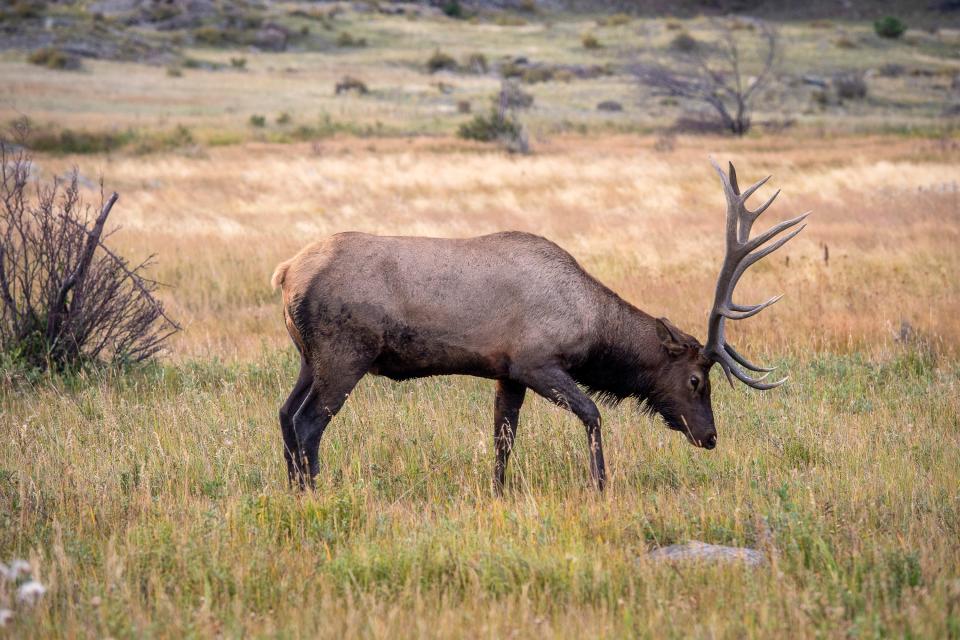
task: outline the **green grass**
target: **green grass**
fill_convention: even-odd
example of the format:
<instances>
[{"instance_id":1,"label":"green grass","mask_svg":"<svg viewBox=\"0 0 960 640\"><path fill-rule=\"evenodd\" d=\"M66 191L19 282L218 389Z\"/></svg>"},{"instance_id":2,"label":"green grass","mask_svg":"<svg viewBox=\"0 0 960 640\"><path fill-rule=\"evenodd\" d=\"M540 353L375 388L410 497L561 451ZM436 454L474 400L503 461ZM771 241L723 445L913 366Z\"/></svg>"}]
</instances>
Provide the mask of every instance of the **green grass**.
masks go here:
<instances>
[{"instance_id":1,"label":"green grass","mask_svg":"<svg viewBox=\"0 0 960 640\"><path fill-rule=\"evenodd\" d=\"M781 391L764 394L729 389L714 377L720 446L707 454L627 405L604 409L606 446L612 477L607 495L597 496L588 485L583 429L571 416L538 399L525 405L505 499L495 499L490 489L492 392L489 382L450 377L400 384L365 378L323 438L319 490L304 497L287 491L275 411L296 371L291 353L267 352L256 362L226 364L213 360L154 366L124 374L94 373L3 388L0 400L0 558L32 557L51 591L41 605L12 623L13 637L176 637L214 634L294 637L348 633L367 636L460 635L469 628L484 636L596 633L650 637L890 636L946 637L960 626L957 603L960 460L956 362L905 348L882 356L816 354L787 362L793 380ZM768 565L760 569L659 566L643 560L648 548L688 540L760 547L766 526L773 536Z\"/></svg>"}]
</instances>

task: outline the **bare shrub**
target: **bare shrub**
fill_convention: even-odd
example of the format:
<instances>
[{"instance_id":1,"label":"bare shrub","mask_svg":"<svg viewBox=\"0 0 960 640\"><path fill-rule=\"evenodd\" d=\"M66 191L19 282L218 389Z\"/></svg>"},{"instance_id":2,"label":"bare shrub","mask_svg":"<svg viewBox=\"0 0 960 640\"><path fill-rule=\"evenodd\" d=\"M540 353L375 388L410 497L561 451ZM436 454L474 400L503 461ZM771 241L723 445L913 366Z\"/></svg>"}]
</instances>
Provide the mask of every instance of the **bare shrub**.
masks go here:
<instances>
[{"instance_id":1,"label":"bare shrub","mask_svg":"<svg viewBox=\"0 0 960 640\"><path fill-rule=\"evenodd\" d=\"M690 50L678 51L673 47L673 60L668 64L658 63L636 63L631 66L631 71L636 79L656 96L674 98L707 105L718 118L724 129L736 135L743 135L749 130L751 104L760 91L772 81L779 54L778 34L768 23L757 21L753 30L733 29L728 23L716 21L712 23L716 42L699 43ZM743 53L735 30L757 40L756 46L744 47L748 51L757 51L758 60L748 60ZM748 66L758 69L752 73L746 70Z\"/></svg>"},{"instance_id":2,"label":"bare shrub","mask_svg":"<svg viewBox=\"0 0 960 640\"><path fill-rule=\"evenodd\" d=\"M369 93L369 90L365 82L353 76L346 75L341 78L341 80L335 84L335 95L338 95L352 91L362 95Z\"/></svg>"},{"instance_id":3,"label":"bare shrub","mask_svg":"<svg viewBox=\"0 0 960 640\"><path fill-rule=\"evenodd\" d=\"M866 82L862 74L856 72L841 73L833 78L832 83L837 96L841 100L858 100L863 99L867 96L868 90Z\"/></svg>"},{"instance_id":4,"label":"bare shrub","mask_svg":"<svg viewBox=\"0 0 960 640\"><path fill-rule=\"evenodd\" d=\"M143 275L153 261L153 256L134 266L105 245L105 223L118 196L116 192L106 199L95 219L79 197L79 179L76 170L65 184L57 180L46 186L31 178L32 163L27 153L0 142L0 352L6 365L24 369L64 370L86 363L108 361L116 364L142 361L156 354L180 327L167 314L155 294L159 283Z\"/></svg>"}]
</instances>

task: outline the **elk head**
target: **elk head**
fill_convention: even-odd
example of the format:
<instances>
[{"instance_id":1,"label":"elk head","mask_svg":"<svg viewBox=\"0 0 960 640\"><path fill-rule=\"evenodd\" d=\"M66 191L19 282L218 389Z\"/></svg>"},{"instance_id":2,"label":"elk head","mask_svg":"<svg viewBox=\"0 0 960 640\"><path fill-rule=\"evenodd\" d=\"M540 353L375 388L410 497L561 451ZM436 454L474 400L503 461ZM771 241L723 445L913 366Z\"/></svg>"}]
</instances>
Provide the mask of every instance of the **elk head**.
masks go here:
<instances>
[{"instance_id":1,"label":"elk head","mask_svg":"<svg viewBox=\"0 0 960 640\"><path fill-rule=\"evenodd\" d=\"M657 320L657 335L670 360L650 399L652 408L662 415L670 428L683 432L692 444L711 450L716 446L716 432L710 394L709 371L714 363L718 363L732 387L734 377L753 388L764 391L780 386L787 378L772 382L763 382L773 369L753 364L733 348L725 339L725 321L749 318L778 301L779 295L757 305L741 305L733 302L732 296L739 279L749 267L782 246L802 231L806 225L802 225L768 245L764 245L785 231L797 226L808 216L809 212L776 225L754 238L749 238L752 225L780 194L779 190L758 208L751 211L746 206L747 199L769 180L769 175L741 193L733 164L729 164L729 176L711 160L720 177L727 204L726 221L726 252L717 283L715 297L709 318L707 343L702 346L692 337L681 332L664 319ZM740 367L764 374L756 378L750 377Z\"/></svg>"}]
</instances>

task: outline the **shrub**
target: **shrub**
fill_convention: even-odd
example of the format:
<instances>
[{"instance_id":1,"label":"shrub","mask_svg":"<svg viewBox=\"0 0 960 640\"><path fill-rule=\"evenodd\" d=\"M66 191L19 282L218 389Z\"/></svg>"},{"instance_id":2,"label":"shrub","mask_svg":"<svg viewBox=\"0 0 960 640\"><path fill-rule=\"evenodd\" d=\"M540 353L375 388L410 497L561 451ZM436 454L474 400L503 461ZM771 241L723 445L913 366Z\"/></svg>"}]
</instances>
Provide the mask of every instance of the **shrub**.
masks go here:
<instances>
[{"instance_id":1,"label":"shrub","mask_svg":"<svg viewBox=\"0 0 960 640\"><path fill-rule=\"evenodd\" d=\"M547 66L536 66L534 67L530 67L524 70L521 77L523 81L528 84L533 84L551 81L554 77L554 70Z\"/></svg>"},{"instance_id":2,"label":"shrub","mask_svg":"<svg viewBox=\"0 0 960 640\"><path fill-rule=\"evenodd\" d=\"M434 73L443 70L457 70L457 65L456 60L451 56L437 49L428 59L426 65L429 72Z\"/></svg>"},{"instance_id":3,"label":"shrub","mask_svg":"<svg viewBox=\"0 0 960 640\"><path fill-rule=\"evenodd\" d=\"M494 21L497 26L525 26L528 22L521 17L505 13L501 13L496 16Z\"/></svg>"},{"instance_id":4,"label":"shrub","mask_svg":"<svg viewBox=\"0 0 960 640\"><path fill-rule=\"evenodd\" d=\"M695 51L699 48L699 42L687 32L681 32L672 39L670 43L670 49L683 53L691 53Z\"/></svg>"},{"instance_id":5,"label":"shrub","mask_svg":"<svg viewBox=\"0 0 960 640\"><path fill-rule=\"evenodd\" d=\"M862 75L851 71L850 73L840 74L834 77L833 83L837 96L842 100L846 99L857 100L865 98L868 92L867 85Z\"/></svg>"},{"instance_id":6,"label":"shrub","mask_svg":"<svg viewBox=\"0 0 960 640\"><path fill-rule=\"evenodd\" d=\"M840 33L834 41L834 45L839 48L844 49L853 49L858 47L857 42L846 33Z\"/></svg>"},{"instance_id":7,"label":"shrub","mask_svg":"<svg viewBox=\"0 0 960 640\"><path fill-rule=\"evenodd\" d=\"M36 49L28 55L28 61L32 64L58 70L76 70L81 68L81 62L79 57L56 48L52 47Z\"/></svg>"},{"instance_id":8,"label":"shrub","mask_svg":"<svg viewBox=\"0 0 960 640\"><path fill-rule=\"evenodd\" d=\"M487 73L489 69L489 66L487 58L483 53L476 52L468 55L463 66L474 73L483 74Z\"/></svg>"},{"instance_id":9,"label":"shrub","mask_svg":"<svg viewBox=\"0 0 960 640\"><path fill-rule=\"evenodd\" d=\"M250 116L249 123L252 127L261 128L265 127L266 123L266 118L262 115L255 114Z\"/></svg>"},{"instance_id":10,"label":"shrub","mask_svg":"<svg viewBox=\"0 0 960 640\"><path fill-rule=\"evenodd\" d=\"M623 13L618 13L603 17L597 20L598 26L605 27L622 26L627 24L633 19L630 15Z\"/></svg>"},{"instance_id":11,"label":"shrub","mask_svg":"<svg viewBox=\"0 0 960 640\"><path fill-rule=\"evenodd\" d=\"M127 144L133 138L133 134L129 132L118 133L110 132L97 132L75 131L68 128L58 132L54 131L40 131L32 132L25 138L26 146L33 150L52 153L71 154L107 153Z\"/></svg>"},{"instance_id":12,"label":"shrub","mask_svg":"<svg viewBox=\"0 0 960 640\"><path fill-rule=\"evenodd\" d=\"M79 177L75 171L65 187L56 182L43 187L31 179L31 160L23 151L13 152L4 144L0 145L0 244L0 351L7 362L12 362L17 369L62 371L105 360L118 364L144 361L158 352L179 326L166 315L162 303L154 297L159 284L144 275L153 260L149 259L135 266L105 245L105 224L118 195L111 195L91 223L90 211L79 198Z\"/></svg>"},{"instance_id":13,"label":"shrub","mask_svg":"<svg viewBox=\"0 0 960 640\"><path fill-rule=\"evenodd\" d=\"M878 70L880 76L894 78L899 77L906 73L906 69L903 65L896 63L885 63Z\"/></svg>"},{"instance_id":14,"label":"shrub","mask_svg":"<svg viewBox=\"0 0 960 640\"><path fill-rule=\"evenodd\" d=\"M600 111L613 112L618 112L623 111L623 107L621 103L617 101L611 100L606 100L597 104L596 108Z\"/></svg>"},{"instance_id":15,"label":"shrub","mask_svg":"<svg viewBox=\"0 0 960 640\"><path fill-rule=\"evenodd\" d=\"M602 47L601 43L599 41L595 35L588 33L582 36L581 41L582 46L586 49L598 49Z\"/></svg>"},{"instance_id":16,"label":"shrub","mask_svg":"<svg viewBox=\"0 0 960 640\"><path fill-rule=\"evenodd\" d=\"M522 76L526 68L525 66L509 60L502 63L499 68L500 75L504 78L518 78Z\"/></svg>"},{"instance_id":17,"label":"shrub","mask_svg":"<svg viewBox=\"0 0 960 640\"><path fill-rule=\"evenodd\" d=\"M182 69L178 66L169 66L166 70L166 75L169 77L182 77L183 75Z\"/></svg>"},{"instance_id":18,"label":"shrub","mask_svg":"<svg viewBox=\"0 0 960 640\"><path fill-rule=\"evenodd\" d=\"M666 29L672 31L678 31L683 29L683 26L681 22L674 20L668 20L665 25Z\"/></svg>"},{"instance_id":19,"label":"shrub","mask_svg":"<svg viewBox=\"0 0 960 640\"><path fill-rule=\"evenodd\" d=\"M509 110L518 110L530 108L534 104L534 99L533 95L523 90L516 81L503 81L498 95L495 99L502 109Z\"/></svg>"},{"instance_id":20,"label":"shrub","mask_svg":"<svg viewBox=\"0 0 960 640\"><path fill-rule=\"evenodd\" d=\"M238 70L246 70L247 60L245 57L230 57L230 63L231 67Z\"/></svg>"},{"instance_id":21,"label":"shrub","mask_svg":"<svg viewBox=\"0 0 960 640\"><path fill-rule=\"evenodd\" d=\"M517 137L520 133L520 125L512 116L500 114L498 110L494 109L487 115L478 114L468 122L461 124L458 130L458 136L464 139L486 142L492 142L504 137Z\"/></svg>"},{"instance_id":22,"label":"shrub","mask_svg":"<svg viewBox=\"0 0 960 640\"><path fill-rule=\"evenodd\" d=\"M276 124L281 125L286 125L292 123L292 118L289 113L283 111L276 119Z\"/></svg>"},{"instance_id":23,"label":"shrub","mask_svg":"<svg viewBox=\"0 0 960 640\"><path fill-rule=\"evenodd\" d=\"M471 112L472 108L471 102L468 100L459 100L457 103L457 112L463 114L467 114Z\"/></svg>"},{"instance_id":24,"label":"shrub","mask_svg":"<svg viewBox=\"0 0 960 640\"><path fill-rule=\"evenodd\" d=\"M212 46L218 46L224 44L226 39L223 30L212 26L199 27L193 31L193 35L196 42L202 44Z\"/></svg>"},{"instance_id":25,"label":"shrub","mask_svg":"<svg viewBox=\"0 0 960 640\"><path fill-rule=\"evenodd\" d=\"M443 13L449 17L457 19L461 19L465 17L464 9L459 0L447 0L440 6Z\"/></svg>"},{"instance_id":26,"label":"shrub","mask_svg":"<svg viewBox=\"0 0 960 640\"><path fill-rule=\"evenodd\" d=\"M359 94L368 94L368 87L363 81L353 76L347 75L342 77L335 87L335 94L338 95L345 92L351 91L355 91Z\"/></svg>"},{"instance_id":27,"label":"shrub","mask_svg":"<svg viewBox=\"0 0 960 640\"><path fill-rule=\"evenodd\" d=\"M874 29L878 36L885 38L896 39L903 35L907 28L906 25L897 18L892 16L887 16L874 21Z\"/></svg>"},{"instance_id":28,"label":"shrub","mask_svg":"<svg viewBox=\"0 0 960 640\"><path fill-rule=\"evenodd\" d=\"M348 32L340 32L336 39L336 45L339 47L363 47L367 46L367 42L365 38L356 38Z\"/></svg>"}]
</instances>

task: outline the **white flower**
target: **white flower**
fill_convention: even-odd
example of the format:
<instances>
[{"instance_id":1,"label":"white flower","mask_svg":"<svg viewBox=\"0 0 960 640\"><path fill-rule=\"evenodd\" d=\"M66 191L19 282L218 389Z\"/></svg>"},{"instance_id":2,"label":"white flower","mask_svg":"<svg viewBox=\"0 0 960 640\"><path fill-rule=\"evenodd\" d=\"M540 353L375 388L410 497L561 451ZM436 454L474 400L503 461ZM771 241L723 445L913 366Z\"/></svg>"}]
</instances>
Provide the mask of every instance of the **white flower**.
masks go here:
<instances>
[{"instance_id":1,"label":"white flower","mask_svg":"<svg viewBox=\"0 0 960 640\"><path fill-rule=\"evenodd\" d=\"M6 624L12 620L14 616L13 611L8 609L4 609L0 608L0 628L4 627Z\"/></svg>"},{"instance_id":2,"label":"white flower","mask_svg":"<svg viewBox=\"0 0 960 640\"><path fill-rule=\"evenodd\" d=\"M30 606L35 605L42 597L46 593L46 588L40 583L34 580L31 580L21 585L17 591L16 598L18 603Z\"/></svg>"},{"instance_id":3,"label":"white flower","mask_svg":"<svg viewBox=\"0 0 960 640\"><path fill-rule=\"evenodd\" d=\"M9 566L9 567L0 562L0 577L10 582L15 582L21 574L28 576L33 572L29 563L23 560L18 559L13 561Z\"/></svg>"}]
</instances>

